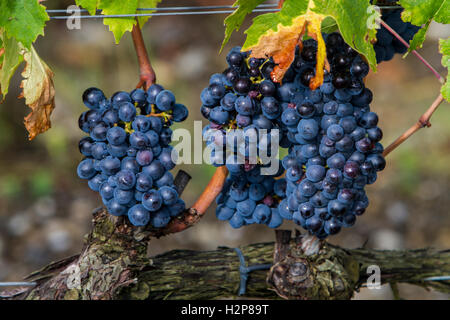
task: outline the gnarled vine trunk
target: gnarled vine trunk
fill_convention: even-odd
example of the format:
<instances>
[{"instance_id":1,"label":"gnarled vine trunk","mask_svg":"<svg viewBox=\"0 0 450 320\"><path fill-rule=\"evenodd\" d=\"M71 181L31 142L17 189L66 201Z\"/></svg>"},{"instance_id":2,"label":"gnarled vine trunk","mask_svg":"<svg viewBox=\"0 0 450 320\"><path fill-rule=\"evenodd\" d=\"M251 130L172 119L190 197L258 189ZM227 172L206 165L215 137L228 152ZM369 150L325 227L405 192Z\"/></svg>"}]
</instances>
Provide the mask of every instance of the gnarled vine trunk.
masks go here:
<instances>
[{"instance_id":1,"label":"gnarled vine trunk","mask_svg":"<svg viewBox=\"0 0 450 320\"><path fill-rule=\"evenodd\" d=\"M240 260L234 249L222 247L212 251L175 250L150 258L146 257L149 234L127 225L123 219L110 216L103 208L94 212L93 229L85 239L85 245L81 253L50 265L30 275L27 279L36 282L36 286L18 291L2 293L2 297L13 299L212 299L237 296L240 284ZM240 247L248 266L263 264L272 264L271 270L258 270L250 273L245 296L260 298L315 299L350 299L353 294L368 278L367 269L370 265L380 266L382 283L410 283L450 293L450 281L423 281L426 277L450 275L450 250L442 251L427 249L396 251L384 251L368 249L344 249L310 237L297 234L293 238L290 231L277 231L276 242L254 244Z\"/></svg>"}]
</instances>

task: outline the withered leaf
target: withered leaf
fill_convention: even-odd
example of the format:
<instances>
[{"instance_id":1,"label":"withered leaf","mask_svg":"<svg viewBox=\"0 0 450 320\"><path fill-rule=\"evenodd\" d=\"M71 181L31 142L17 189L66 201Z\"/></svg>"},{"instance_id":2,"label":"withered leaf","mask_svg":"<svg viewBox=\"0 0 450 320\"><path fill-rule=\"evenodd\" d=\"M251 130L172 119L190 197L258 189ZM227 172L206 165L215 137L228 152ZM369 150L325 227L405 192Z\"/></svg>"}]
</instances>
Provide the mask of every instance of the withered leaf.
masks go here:
<instances>
[{"instance_id":1,"label":"withered leaf","mask_svg":"<svg viewBox=\"0 0 450 320\"><path fill-rule=\"evenodd\" d=\"M55 92L53 80L54 74L43 60L38 55L33 46L31 49L24 54L24 59L26 63L22 76L24 79L21 83L21 87L23 90L21 97L25 98L25 102L32 110L24 119L25 126L29 133L29 140L34 139L37 135L46 131L51 127L50 116L55 106L54 102L55 96Z\"/></svg>"}]
</instances>

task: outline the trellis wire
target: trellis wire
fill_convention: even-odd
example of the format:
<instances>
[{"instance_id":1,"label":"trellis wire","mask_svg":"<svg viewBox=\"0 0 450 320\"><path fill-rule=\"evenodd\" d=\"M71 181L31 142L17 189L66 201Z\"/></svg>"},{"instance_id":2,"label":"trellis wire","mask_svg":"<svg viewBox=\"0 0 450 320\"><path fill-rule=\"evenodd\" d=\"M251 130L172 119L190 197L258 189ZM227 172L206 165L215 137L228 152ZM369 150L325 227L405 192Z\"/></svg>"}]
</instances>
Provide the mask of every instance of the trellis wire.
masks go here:
<instances>
[{"instance_id":1,"label":"trellis wire","mask_svg":"<svg viewBox=\"0 0 450 320\"><path fill-rule=\"evenodd\" d=\"M34 286L38 283L34 282L0 282L0 287L12 287L29 286Z\"/></svg>"},{"instance_id":2,"label":"trellis wire","mask_svg":"<svg viewBox=\"0 0 450 320\"><path fill-rule=\"evenodd\" d=\"M238 8L231 5L226 6L194 6L172 7L146 8L138 8L137 11L157 11L156 13L128 14L106 15L97 14L95 15L78 15L56 16L50 16L50 18L55 20L74 19L72 18L89 19L114 18L128 18L141 17L164 16L202 15L233 13ZM280 10L277 4L263 4L258 6L252 11L253 13L262 12L275 12ZM49 13L69 13L66 9L51 9L46 11ZM401 8L401 6L379 6L380 9L396 9ZM87 13L88 11L84 9L81 9L71 13ZM157 12L159 11L174 11L172 12ZM218 9L231 9L229 10L216 10ZM196 10L207 10L205 11L195 11ZM97 12L101 12L101 10L96 10ZM194 11L188 11L193 9Z\"/></svg>"},{"instance_id":3,"label":"trellis wire","mask_svg":"<svg viewBox=\"0 0 450 320\"><path fill-rule=\"evenodd\" d=\"M199 10L222 9L234 9L239 7L228 5L223 5L221 6L190 6L168 7L146 8L138 8L137 11L178 11L195 10ZM46 13L66 13L68 9L48 9ZM255 8L276 8L279 4L261 4ZM89 11L85 9L81 9L76 11L86 13ZM102 10L98 9L95 11L99 12Z\"/></svg>"},{"instance_id":4,"label":"trellis wire","mask_svg":"<svg viewBox=\"0 0 450 320\"><path fill-rule=\"evenodd\" d=\"M261 270L267 270L272 266L269 264L256 265L248 267L245 266L245 260L242 253L238 247L233 250L235 250L238 255L240 262L240 270L241 282L239 291L239 295L245 294L246 283L248 278L248 274L252 271ZM38 284L35 282L0 282L0 287L12 287L31 286L35 286ZM423 281L450 281L450 276L436 276L432 277L424 278ZM362 286L365 287L364 283Z\"/></svg>"},{"instance_id":5,"label":"trellis wire","mask_svg":"<svg viewBox=\"0 0 450 320\"><path fill-rule=\"evenodd\" d=\"M235 10L223 10L221 11L197 11L175 12L156 13L144 14L129 14L107 15L89 15L67 16L50 16L50 19L58 20L65 19L72 19L76 18L85 19L111 18L128 18L141 17L164 16L171 16L194 15L201 15L218 14L222 14L233 13ZM256 9L251 12L275 12L280 9Z\"/></svg>"}]
</instances>

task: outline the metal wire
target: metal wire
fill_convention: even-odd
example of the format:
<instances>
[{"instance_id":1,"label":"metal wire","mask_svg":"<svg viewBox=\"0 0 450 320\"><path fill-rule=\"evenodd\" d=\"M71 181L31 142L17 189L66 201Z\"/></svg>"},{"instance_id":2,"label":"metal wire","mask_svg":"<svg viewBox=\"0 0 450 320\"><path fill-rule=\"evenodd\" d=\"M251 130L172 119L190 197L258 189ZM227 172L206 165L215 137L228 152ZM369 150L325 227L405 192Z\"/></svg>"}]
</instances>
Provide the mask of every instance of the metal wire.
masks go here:
<instances>
[{"instance_id":1,"label":"metal wire","mask_svg":"<svg viewBox=\"0 0 450 320\"><path fill-rule=\"evenodd\" d=\"M239 7L228 5L223 5L221 6L191 6L169 7L146 8L138 8L137 11L177 11L198 10L202 10L225 9L235 9ZM66 13L68 9L48 9L46 13ZM279 4L261 4L255 8L276 8ZM76 11L78 12L87 13L89 10L81 9ZM98 9L95 11L99 12L102 10Z\"/></svg>"},{"instance_id":2,"label":"metal wire","mask_svg":"<svg viewBox=\"0 0 450 320\"><path fill-rule=\"evenodd\" d=\"M78 18L83 19L92 19L115 18L151 17L154 16L172 16L195 15L225 14L233 13L238 7L234 7L230 5L228 6L211 6L171 7L149 8L138 8L137 11L157 11L156 13L128 14L106 15L99 14L93 15L77 15L55 16L50 16L51 19L56 20L61 20ZM277 4L263 4L258 6L252 11L253 13L262 12L275 12L280 10ZM61 9L51 9L46 11L49 13L68 13L67 10ZM401 8L400 6L380 6L381 9L394 9ZM80 9L73 13L87 13L88 11L84 9ZM187 11L189 10L207 10L205 11ZM159 11L173 11L171 12L157 12ZM216 10L218 9L230 9L228 10ZM97 10L98 14L102 10Z\"/></svg>"},{"instance_id":3,"label":"metal wire","mask_svg":"<svg viewBox=\"0 0 450 320\"><path fill-rule=\"evenodd\" d=\"M201 15L218 14L222 14L233 13L235 10L225 10L221 11L204 11L182 12L172 12L162 13L140 14L134 14L112 15L91 15L69 16L50 16L51 19L57 20L72 19L76 18L85 19L120 18L142 17L161 16L172 16L195 15ZM273 12L278 11L278 9L256 9L251 12Z\"/></svg>"},{"instance_id":4,"label":"metal wire","mask_svg":"<svg viewBox=\"0 0 450 320\"><path fill-rule=\"evenodd\" d=\"M448 281L450 280L450 276L436 276L434 277L429 277L424 279L424 281Z\"/></svg>"},{"instance_id":5,"label":"metal wire","mask_svg":"<svg viewBox=\"0 0 450 320\"><path fill-rule=\"evenodd\" d=\"M27 286L36 286L37 283L35 282L0 282L0 287L10 287Z\"/></svg>"}]
</instances>

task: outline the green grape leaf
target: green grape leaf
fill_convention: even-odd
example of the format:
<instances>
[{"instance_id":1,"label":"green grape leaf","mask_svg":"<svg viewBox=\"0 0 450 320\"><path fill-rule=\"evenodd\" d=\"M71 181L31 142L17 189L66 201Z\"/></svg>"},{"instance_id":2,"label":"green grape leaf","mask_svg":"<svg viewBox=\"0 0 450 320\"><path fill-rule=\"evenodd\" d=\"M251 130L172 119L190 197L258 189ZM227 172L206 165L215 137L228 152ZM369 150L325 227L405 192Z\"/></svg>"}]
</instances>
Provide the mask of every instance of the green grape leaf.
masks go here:
<instances>
[{"instance_id":1,"label":"green grape leaf","mask_svg":"<svg viewBox=\"0 0 450 320\"><path fill-rule=\"evenodd\" d=\"M338 31L338 29L336 21L331 17L327 17L322 21L322 25L321 28L322 32L327 33L327 34L330 33L337 31Z\"/></svg>"},{"instance_id":2,"label":"green grape leaf","mask_svg":"<svg viewBox=\"0 0 450 320\"><path fill-rule=\"evenodd\" d=\"M372 7L369 0L340 1L326 0L314 0L315 6L312 10L319 14L334 17L342 36L347 44L366 57L371 68L376 72L376 57L371 41L376 39L375 19L380 15Z\"/></svg>"},{"instance_id":3,"label":"green grape leaf","mask_svg":"<svg viewBox=\"0 0 450 320\"><path fill-rule=\"evenodd\" d=\"M325 19L331 17L337 25L345 41L354 49L365 56L373 70L376 70L376 59L372 43L376 35L376 27L375 20L379 15L370 4L370 0L339 1L327 0L285 0L280 12L261 15L255 18L249 29L244 32L248 34L242 50L251 50L254 57L261 58L272 56L277 65L272 73L273 81L280 81L294 59L296 45L301 40L303 35L309 35L318 41L316 75L309 84L312 89L316 88L323 82L323 69L326 56L326 51L321 28Z\"/></svg>"},{"instance_id":4,"label":"green grape leaf","mask_svg":"<svg viewBox=\"0 0 450 320\"><path fill-rule=\"evenodd\" d=\"M13 38L5 38L3 43L4 53L3 58L3 62L0 71L0 91L3 95L2 100L4 100L8 92L9 85L11 77L15 72L18 67L23 61L22 50L22 46Z\"/></svg>"},{"instance_id":5,"label":"green grape leaf","mask_svg":"<svg viewBox=\"0 0 450 320\"><path fill-rule=\"evenodd\" d=\"M220 51L222 51L225 46L228 42L234 30L237 31L239 30L246 16L252 12L257 6L266 1L267 0L238 0L232 5L238 8L224 20L225 27L225 35Z\"/></svg>"},{"instance_id":6,"label":"green grape leaf","mask_svg":"<svg viewBox=\"0 0 450 320\"><path fill-rule=\"evenodd\" d=\"M439 42L439 49L443 56L442 59L442 65L447 68L447 72L450 67L450 38L446 38L448 39L440 39ZM447 78L441 89L441 92L443 96L446 100L450 102L450 74L447 74Z\"/></svg>"},{"instance_id":7,"label":"green grape leaf","mask_svg":"<svg viewBox=\"0 0 450 320\"><path fill-rule=\"evenodd\" d=\"M410 47L407 53L422 47L423 42L424 42L429 25L433 20L439 23L448 24L450 23L450 0L400 0L399 3L404 9L402 13L402 21L409 22L417 26L423 26L410 42Z\"/></svg>"},{"instance_id":8,"label":"green grape leaf","mask_svg":"<svg viewBox=\"0 0 450 320\"><path fill-rule=\"evenodd\" d=\"M45 22L49 20L49 17L45 10L44 6L40 5L38 0L4 0L0 2L0 25L4 30L5 39L13 37L24 46L29 49L31 45L39 35L44 35L44 30Z\"/></svg>"},{"instance_id":9,"label":"green grape leaf","mask_svg":"<svg viewBox=\"0 0 450 320\"><path fill-rule=\"evenodd\" d=\"M139 0L139 4L138 7L141 8L156 8L157 6L162 0ZM147 21L148 21L150 17L148 16L144 17L138 17L139 26L142 28ZM140 11L137 13L142 13L149 14L155 12L154 10L150 10L148 11Z\"/></svg>"},{"instance_id":10,"label":"green grape leaf","mask_svg":"<svg viewBox=\"0 0 450 320\"><path fill-rule=\"evenodd\" d=\"M76 5L84 8L87 9L90 15L95 15L96 13L97 6L98 0L76 0Z\"/></svg>"},{"instance_id":11,"label":"green grape leaf","mask_svg":"<svg viewBox=\"0 0 450 320\"><path fill-rule=\"evenodd\" d=\"M422 47L422 45L425 39L428 28L431 22L431 20L430 20L414 35L413 39L411 39L409 43L410 47L409 47L407 52L402 56L405 57L413 50L416 50Z\"/></svg>"},{"instance_id":12,"label":"green grape leaf","mask_svg":"<svg viewBox=\"0 0 450 320\"><path fill-rule=\"evenodd\" d=\"M24 55L24 59L26 63L24 70L21 75L24 79L21 83L21 87L23 90L21 97L25 98L25 102L32 110L25 118L25 126L29 133L29 138L30 140L34 139L37 135L46 131L51 127L50 116L55 106L54 100L55 94L53 79L54 74L42 59L38 55L33 46L31 46L31 49L26 51Z\"/></svg>"},{"instance_id":13,"label":"green grape leaf","mask_svg":"<svg viewBox=\"0 0 450 320\"><path fill-rule=\"evenodd\" d=\"M138 6L138 0L128 0L124 1L110 0L99 0L98 9L101 9L104 15L131 14L135 14ZM131 31L136 22L135 18L131 17L129 18L104 18L104 24L109 26L109 30L113 32L116 43L118 44L123 35L127 31Z\"/></svg>"}]
</instances>

